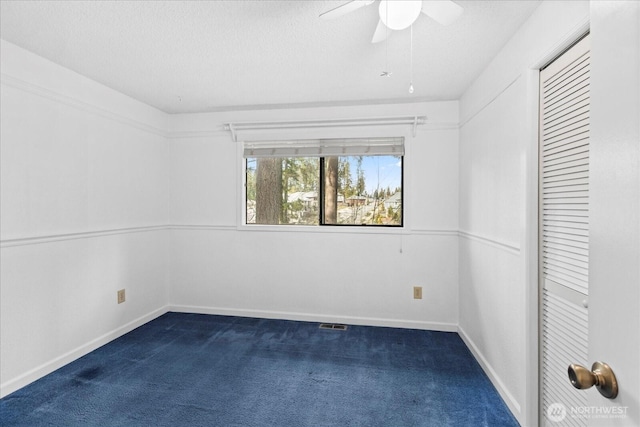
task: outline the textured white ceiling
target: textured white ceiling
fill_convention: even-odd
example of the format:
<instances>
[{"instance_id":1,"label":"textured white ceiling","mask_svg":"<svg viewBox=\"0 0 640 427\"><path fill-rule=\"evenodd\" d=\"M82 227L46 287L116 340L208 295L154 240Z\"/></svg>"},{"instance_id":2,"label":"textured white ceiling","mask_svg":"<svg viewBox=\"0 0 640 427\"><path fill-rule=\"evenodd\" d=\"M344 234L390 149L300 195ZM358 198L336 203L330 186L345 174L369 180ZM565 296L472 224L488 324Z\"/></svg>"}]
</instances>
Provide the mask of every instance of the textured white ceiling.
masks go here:
<instances>
[{"instance_id":1,"label":"textured white ceiling","mask_svg":"<svg viewBox=\"0 0 640 427\"><path fill-rule=\"evenodd\" d=\"M414 95L409 94L410 45L409 30L393 33L387 42L373 45L370 41L378 20L378 2L335 20L318 19L319 14L347 1L47 1L0 1L1 37L6 40L166 112L175 113L306 105L345 104L457 99L538 5L540 1L455 1L466 9L461 19L446 28L422 14L414 25ZM388 78L378 76L384 69L394 73Z\"/></svg>"}]
</instances>

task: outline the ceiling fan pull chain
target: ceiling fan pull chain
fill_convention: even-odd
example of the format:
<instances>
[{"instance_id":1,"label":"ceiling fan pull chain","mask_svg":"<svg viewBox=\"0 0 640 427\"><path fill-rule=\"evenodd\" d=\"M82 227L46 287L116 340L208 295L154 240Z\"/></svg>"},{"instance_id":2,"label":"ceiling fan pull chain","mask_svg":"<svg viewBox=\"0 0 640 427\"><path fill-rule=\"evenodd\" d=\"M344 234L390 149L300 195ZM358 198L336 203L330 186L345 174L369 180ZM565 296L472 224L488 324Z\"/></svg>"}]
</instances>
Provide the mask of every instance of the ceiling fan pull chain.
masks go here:
<instances>
[{"instance_id":1,"label":"ceiling fan pull chain","mask_svg":"<svg viewBox=\"0 0 640 427\"><path fill-rule=\"evenodd\" d=\"M413 94L414 90L413 81L413 25L411 25L410 28L410 77L409 94Z\"/></svg>"},{"instance_id":2,"label":"ceiling fan pull chain","mask_svg":"<svg viewBox=\"0 0 640 427\"><path fill-rule=\"evenodd\" d=\"M388 71L389 68L388 65L388 43L389 29L386 25L385 27L386 35L385 47L386 51L385 56L385 70L388 70L383 72L379 75L385 77L390 77L392 72ZM386 9L386 18L388 21L388 6Z\"/></svg>"}]
</instances>

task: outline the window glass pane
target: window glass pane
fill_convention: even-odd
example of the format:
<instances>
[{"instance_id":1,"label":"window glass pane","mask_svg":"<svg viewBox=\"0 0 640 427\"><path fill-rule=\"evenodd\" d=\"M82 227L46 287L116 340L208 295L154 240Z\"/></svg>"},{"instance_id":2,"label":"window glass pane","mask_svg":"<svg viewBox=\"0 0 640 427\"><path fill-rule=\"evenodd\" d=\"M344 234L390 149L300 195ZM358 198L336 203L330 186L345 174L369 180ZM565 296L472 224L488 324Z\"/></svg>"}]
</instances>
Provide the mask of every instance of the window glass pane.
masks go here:
<instances>
[{"instance_id":1,"label":"window glass pane","mask_svg":"<svg viewBox=\"0 0 640 427\"><path fill-rule=\"evenodd\" d=\"M341 156L339 157L326 157L324 163L324 189L325 193L324 216L325 224L380 225L402 225L402 156Z\"/></svg>"},{"instance_id":2,"label":"window glass pane","mask_svg":"<svg viewBox=\"0 0 640 427\"><path fill-rule=\"evenodd\" d=\"M379 226L402 226L403 216L402 205L403 157L399 155L369 155L365 156L285 157L246 157L246 224L291 225L356 225Z\"/></svg>"},{"instance_id":3,"label":"window glass pane","mask_svg":"<svg viewBox=\"0 0 640 427\"><path fill-rule=\"evenodd\" d=\"M289 157L291 158L246 158L246 165L246 220L247 224L286 224L319 225L319 205L318 201L319 187L319 158Z\"/></svg>"}]
</instances>

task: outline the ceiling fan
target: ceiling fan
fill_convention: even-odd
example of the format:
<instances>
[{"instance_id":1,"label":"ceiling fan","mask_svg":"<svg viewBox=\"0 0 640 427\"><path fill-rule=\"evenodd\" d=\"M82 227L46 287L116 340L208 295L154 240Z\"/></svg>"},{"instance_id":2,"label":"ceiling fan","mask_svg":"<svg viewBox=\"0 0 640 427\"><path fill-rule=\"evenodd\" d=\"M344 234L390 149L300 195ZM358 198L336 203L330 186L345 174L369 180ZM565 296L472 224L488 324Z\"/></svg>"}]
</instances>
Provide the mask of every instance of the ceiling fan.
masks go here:
<instances>
[{"instance_id":1,"label":"ceiling fan","mask_svg":"<svg viewBox=\"0 0 640 427\"><path fill-rule=\"evenodd\" d=\"M377 43L386 39L389 35L391 30L400 30L405 29L412 25L419 16L421 12L443 25L448 25L455 21L463 12L463 8L457 4L450 0L380 0L379 11L380 19L373 36L372 43ZM333 19L354 11L365 6L371 5L376 0L353 0L346 3L321 14L320 17L326 19Z\"/></svg>"}]
</instances>

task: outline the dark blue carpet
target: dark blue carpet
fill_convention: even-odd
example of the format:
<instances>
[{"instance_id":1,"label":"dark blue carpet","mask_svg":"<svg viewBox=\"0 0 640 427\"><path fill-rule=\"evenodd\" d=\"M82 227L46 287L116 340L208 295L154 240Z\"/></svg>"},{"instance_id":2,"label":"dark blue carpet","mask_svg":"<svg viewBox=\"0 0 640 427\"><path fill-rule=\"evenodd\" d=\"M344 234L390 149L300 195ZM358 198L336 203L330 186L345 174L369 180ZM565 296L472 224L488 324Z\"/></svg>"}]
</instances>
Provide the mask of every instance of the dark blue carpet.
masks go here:
<instances>
[{"instance_id":1,"label":"dark blue carpet","mask_svg":"<svg viewBox=\"0 0 640 427\"><path fill-rule=\"evenodd\" d=\"M284 426L439 426L514 426L518 424L458 335L453 333L387 328L352 326L346 331L322 330L314 323L189 314L168 313L0 400L0 425L5 426Z\"/></svg>"}]
</instances>

